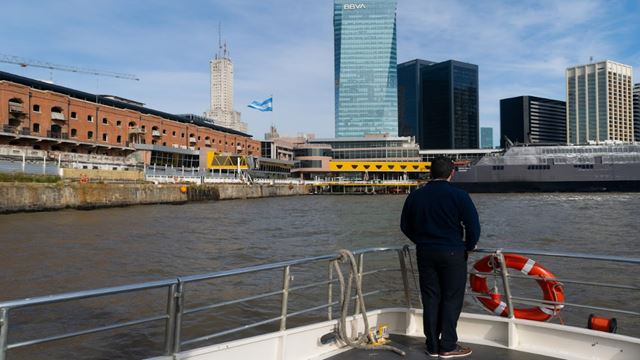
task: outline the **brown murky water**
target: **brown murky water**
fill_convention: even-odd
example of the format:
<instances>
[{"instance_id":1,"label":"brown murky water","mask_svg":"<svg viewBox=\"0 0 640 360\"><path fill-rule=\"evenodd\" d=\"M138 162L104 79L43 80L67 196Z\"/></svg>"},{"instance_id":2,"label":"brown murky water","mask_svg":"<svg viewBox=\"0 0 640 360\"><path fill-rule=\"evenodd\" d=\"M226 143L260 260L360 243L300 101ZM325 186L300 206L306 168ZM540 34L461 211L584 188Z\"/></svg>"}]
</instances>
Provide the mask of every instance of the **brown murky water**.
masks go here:
<instances>
[{"instance_id":1,"label":"brown murky water","mask_svg":"<svg viewBox=\"0 0 640 360\"><path fill-rule=\"evenodd\" d=\"M397 225L404 196L308 196L296 197L121 208L86 211L70 211L0 215L0 267L0 301L155 280L330 253L341 248L359 248L407 244ZM478 208L483 228L480 246L521 248L640 257L640 194L474 194L473 198ZM164 311L166 292L156 290L134 295L122 295L15 311L11 315L10 343L160 314ZM57 358L142 358L162 353L164 322L153 325L138 325L127 330L64 340L23 350L10 350L8 359ZM184 320L184 340L279 315L279 296L271 300L254 301L223 308ZM259 276L236 277L207 283L189 289L188 306L195 306L276 289L281 285L281 272L272 272ZM536 258L560 277L631 285L637 278L638 266ZM595 289L586 286L566 284L566 302L625 308L637 312L640 301L640 292ZM327 299L326 288L291 297L291 312L320 304ZM320 280L327 273L325 264L294 269L294 283L299 285L308 279ZM640 336L640 320L629 315L595 312L600 315L617 317L621 333ZM566 308L562 311L564 321L584 328L589 311ZM290 327L320 319L327 314L325 310L291 319ZM394 266L398 258L389 254L364 263L373 266ZM400 293L392 293L372 301L371 308L386 301L403 301ZM384 285L398 285L397 277L389 276L376 281ZM236 336L275 330L275 325L262 327ZM465 311L481 311L470 298ZM520 286L525 293L536 287L532 284Z\"/></svg>"}]
</instances>

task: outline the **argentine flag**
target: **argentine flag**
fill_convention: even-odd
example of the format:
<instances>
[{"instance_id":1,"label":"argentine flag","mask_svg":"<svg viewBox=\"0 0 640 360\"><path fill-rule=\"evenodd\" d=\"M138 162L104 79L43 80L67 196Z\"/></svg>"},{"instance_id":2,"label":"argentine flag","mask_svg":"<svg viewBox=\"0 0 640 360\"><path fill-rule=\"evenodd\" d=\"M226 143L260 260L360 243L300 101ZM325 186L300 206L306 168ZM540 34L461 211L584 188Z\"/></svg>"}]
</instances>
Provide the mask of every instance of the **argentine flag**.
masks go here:
<instances>
[{"instance_id":1,"label":"argentine flag","mask_svg":"<svg viewBox=\"0 0 640 360\"><path fill-rule=\"evenodd\" d=\"M264 112L269 111L273 111L272 102L272 97L269 98L261 102L257 101L254 101L249 104L248 107Z\"/></svg>"}]
</instances>

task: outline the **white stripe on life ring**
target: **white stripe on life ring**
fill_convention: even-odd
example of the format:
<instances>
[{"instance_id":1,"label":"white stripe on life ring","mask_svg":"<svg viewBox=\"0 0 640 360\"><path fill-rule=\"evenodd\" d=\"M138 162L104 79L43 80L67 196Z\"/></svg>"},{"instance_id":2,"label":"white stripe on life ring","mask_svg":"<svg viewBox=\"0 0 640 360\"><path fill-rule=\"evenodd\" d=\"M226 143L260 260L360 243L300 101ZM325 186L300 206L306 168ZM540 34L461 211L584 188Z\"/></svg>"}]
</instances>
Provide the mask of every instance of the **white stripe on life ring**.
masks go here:
<instances>
[{"instance_id":1,"label":"white stripe on life ring","mask_svg":"<svg viewBox=\"0 0 640 360\"><path fill-rule=\"evenodd\" d=\"M521 270L521 272L525 274L526 275L528 275L532 268L534 267L536 263L534 260L530 259L529 258Z\"/></svg>"},{"instance_id":2,"label":"white stripe on life ring","mask_svg":"<svg viewBox=\"0 0 640 360\"><path fill-rule=\"evenodd\" d=\"M495 314L500 316L505 309L506 309L507 305L505 302L500 302L500 303L493 311Z\"/></svg>"},{"instance_id":3,"label":"white stripe on life ring","mask_svg":"<svg viewBox=\"0 0 640 360\"><path fill-rule=\"evenodd\" d=\"M556 313L555 309L554 308L540 307L538 308L543 312L548 315L554 316Z\"/></svg>"}]
</instances>

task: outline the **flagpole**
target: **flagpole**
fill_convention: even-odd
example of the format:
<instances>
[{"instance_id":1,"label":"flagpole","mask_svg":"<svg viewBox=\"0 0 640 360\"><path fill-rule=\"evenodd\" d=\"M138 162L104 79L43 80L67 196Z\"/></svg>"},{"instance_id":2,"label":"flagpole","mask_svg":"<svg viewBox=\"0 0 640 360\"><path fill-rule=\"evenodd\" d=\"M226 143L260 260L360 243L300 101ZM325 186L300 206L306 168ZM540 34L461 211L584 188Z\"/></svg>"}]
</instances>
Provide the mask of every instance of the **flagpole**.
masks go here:
<instances>
[{"instance_id":1,"label":"flagpole","mask_svg":"<svg viewBox=\"0 0 640 360\"><path fill-rule=\"evenodd\" d=\"M273 110L273 94L270 94L271 104L271 121L272 127L276 128L274 119Z\"/></svg>"}]
</instances>

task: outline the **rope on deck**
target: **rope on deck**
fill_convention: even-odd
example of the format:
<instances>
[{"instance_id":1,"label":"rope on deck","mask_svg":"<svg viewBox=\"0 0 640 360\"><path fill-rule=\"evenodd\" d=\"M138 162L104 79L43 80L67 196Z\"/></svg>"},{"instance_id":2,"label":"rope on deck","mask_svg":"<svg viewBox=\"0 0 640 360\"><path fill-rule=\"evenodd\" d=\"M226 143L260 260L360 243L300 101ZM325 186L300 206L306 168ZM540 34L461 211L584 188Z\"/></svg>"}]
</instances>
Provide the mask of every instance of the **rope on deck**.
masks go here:
<instances>
[{"instance_id":1,"label":"rope on deck","mask_svg":"<svg viewBox=\"0 0 640 360\"><path fill-rule=\"evenodd\" d=\"M392 351L398 355L405 356L405 352L393 346L387 345L370 345L373 341L369 329L370 329L362 289L362 280L357 271L357 263L352 252L345 249L339 250L340 257L332 262L340 283L340 293L341 315L337 326L338 334L338 338L349 346L357 349L370 350L385 350ZM355 312L362 314L365 329L364 333L358 336L354 328L351 335L356 334L352 339L346 333L346 319L348 315L349 305L354 278L357 298ZM348 280L346 282L339 263L347 263L349 270Z\"/></svg>"}]
</instances>

